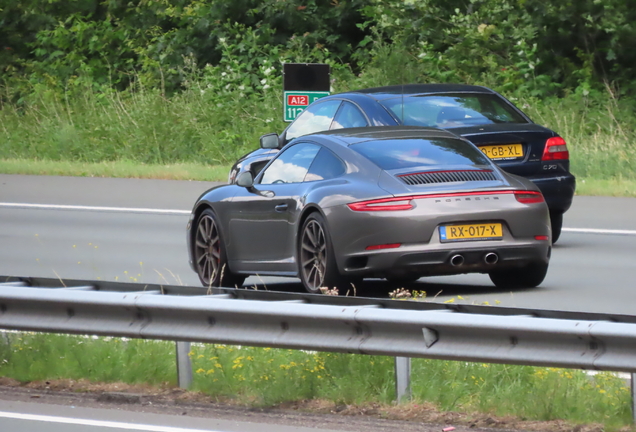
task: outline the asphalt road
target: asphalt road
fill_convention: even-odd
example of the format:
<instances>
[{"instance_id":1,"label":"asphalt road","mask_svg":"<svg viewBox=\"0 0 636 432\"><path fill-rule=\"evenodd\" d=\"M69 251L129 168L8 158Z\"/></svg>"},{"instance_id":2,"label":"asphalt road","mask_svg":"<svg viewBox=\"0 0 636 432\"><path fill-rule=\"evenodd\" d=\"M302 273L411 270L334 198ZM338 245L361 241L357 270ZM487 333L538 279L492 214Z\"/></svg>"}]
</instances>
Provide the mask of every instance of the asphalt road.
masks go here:
<instances>
[{"instance_id":1,"label":"asphalt road","mask_svg":"<svg viewBox=\"0 0 636 432\"><path fill-rule=\"evenodd\" d=\"M0 275L52 277L198 285L198 279L188 266L185 239L185 227L191 207L197 197L215 183L153 180L0 175ZM576 197L573 206L565 216L565 229L554 250L548 277L538 289L506 291L496 289L485 274L426 278L406 287L427 292L428 301L499 304L503 306L632 314L636 312L636 284L634 280L636 257L636 198ZM298 291L302 288L295 279L250 277L246 282L261 289ZM389 288L383 281L371 281L358 288L358 294L385 295Z\"/></svg>"},{"instance_id":2,"label":"asphalt road","mask_svg":"<svg viewBox=\"0 0 636 432\"><path fill-rule=\"evenodd\" d=\"M95 407L97 404L84 401L48 396L46 402L32 402L0 400L0 431L55 432L112 432L123 431L146 432L324 432L343 431L343 429L304 427L298 424L284 424L286 419L267 422L265 418L257 418L247 422L238 411L231 413L242 420L228 418L230 413L216 413L213 409L204 410L199 407L158 407L152 410L149 406L131 405L125 406L109 404ZM69 405L70 401L89 406Z\"/></svg>"},{"instance_id":3,"label":"asphalt road","mask_svg":"<svg viewBox=\"0 0 636 432\"><path fill-rule=\"evenodd\" d=\"M211 403L190 403L183 401L176 403L169 399L144 395L140 403L100 402L99 394L48 391L20 388L4 388L0 386L0 432L22 431L37 432L116 432L120 431L149 432L368 432L438 432L446 425L425 423L420 421L388 420L372 415L314 414L300 411L288 410L248 408ZM486 432L490 430L465 422L455 425L455 432ZM512 431L502 429L500 423L497 430L501 432Z\"/></svg>"}]
</instances>

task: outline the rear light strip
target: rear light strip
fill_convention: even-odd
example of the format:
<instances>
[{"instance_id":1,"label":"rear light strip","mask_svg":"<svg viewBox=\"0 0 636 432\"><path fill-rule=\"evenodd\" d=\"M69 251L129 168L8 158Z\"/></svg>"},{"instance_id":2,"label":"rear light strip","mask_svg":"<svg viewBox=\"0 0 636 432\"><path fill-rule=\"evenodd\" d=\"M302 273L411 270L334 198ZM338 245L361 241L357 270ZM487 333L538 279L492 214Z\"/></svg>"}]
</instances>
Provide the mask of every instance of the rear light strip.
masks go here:
<instances>
[{"instance_id":1,"label":"rear light strip","mask_svg":"<svg viewBox=\"0 0 636 432\"><path fill-rule=\"evenodd\" d=\"M349 208L354 211L395 211L410 210L414 208L412 201L418 199L443 198L448 198L466 196L477 196L507 194L513 194L518 202L525 204L531 204L543 202L544 198L540 191L522 191L504 190L502 191L493 191L471 192L467 193L463 192L453 193L406 196L404 197L395 197L371 200L347 204Z\"/></svg>"}]
</instances>

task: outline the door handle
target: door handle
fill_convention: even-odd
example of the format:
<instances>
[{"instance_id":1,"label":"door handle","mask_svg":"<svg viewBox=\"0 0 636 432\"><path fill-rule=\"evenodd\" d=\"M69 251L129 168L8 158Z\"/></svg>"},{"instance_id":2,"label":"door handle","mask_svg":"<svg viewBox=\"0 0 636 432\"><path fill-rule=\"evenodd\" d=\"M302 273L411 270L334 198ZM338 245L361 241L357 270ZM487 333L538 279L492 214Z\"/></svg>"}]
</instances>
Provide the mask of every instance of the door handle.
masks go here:
<instances>
[{"instance_id":1,"label":"door handle","mask_svg":"<svg viewBox=\"0 0 636 432\"><path fill-rule=\"evenodd\" d=\"M279 204L275 206L275 210L278 212L283 212L287 210L288 209L288 205L286 204Z\"/></svg>"}]
</instances>

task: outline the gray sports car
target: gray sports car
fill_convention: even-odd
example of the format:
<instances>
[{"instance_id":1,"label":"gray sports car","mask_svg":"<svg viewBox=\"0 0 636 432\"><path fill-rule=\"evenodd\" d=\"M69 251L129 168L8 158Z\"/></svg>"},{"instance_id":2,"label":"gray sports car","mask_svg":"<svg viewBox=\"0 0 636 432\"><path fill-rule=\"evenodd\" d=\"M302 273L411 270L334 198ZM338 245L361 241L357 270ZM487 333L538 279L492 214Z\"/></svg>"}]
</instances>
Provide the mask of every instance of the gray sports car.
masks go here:
<instances>
[{"instance_id":1,"label":"gray sports car","mask_svg":"<svg viewBox=\"0 0 636 432\"><path fill-rule=\"evenodd\" d=\"M551 249L551 236L548 210L542 194L531 181L503 172L472 143L445 130L400 126L391 127L339 129L300 137L287 144L254 179L249 171L240 174L236 184L219 186L204 193L195 203L187 229L188 248L191 266L205 286L241 286L247 276L253 274L299 277L308 292L317 293L323 288L349 286L349 282L371 277L400 282L413 281L423 276L486 272L497 287L535 287L542 282L547 272ZM277 146L278 141L264 139L262 147Z\"/></svg>"}]
</instances>

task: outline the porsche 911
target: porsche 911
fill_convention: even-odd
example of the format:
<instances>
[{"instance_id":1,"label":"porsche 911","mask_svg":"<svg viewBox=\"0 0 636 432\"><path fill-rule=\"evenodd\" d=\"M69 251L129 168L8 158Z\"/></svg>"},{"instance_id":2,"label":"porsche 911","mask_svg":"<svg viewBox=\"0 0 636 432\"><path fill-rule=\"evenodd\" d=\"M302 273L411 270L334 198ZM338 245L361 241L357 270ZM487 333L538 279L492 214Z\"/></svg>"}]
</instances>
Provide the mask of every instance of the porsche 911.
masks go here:
<instances>
[{"instance_id":1,"label":"porsche 911","mask_svg":"<svg viewBox=\"0 0 636 432\"><path fill-rule=\"evenodd\" d=\"M235 183L216 187L203 194L194 205L187 230L188 248L191 266L205 286L241 286L248 275L299 277L308 293L318 293L325 288L343 287L366 278L381 278L400 283L414 281L424 276L469 273L486 273L497 287L535 287L542 282L547 273L551 250L551 232L548 208L539 188L527 179L506 173L471 142L441 129L401 126L389 127L339 129L300 137L288 143L254 178L250 171L241 172ZM262 140L263 147L276 146L277 140Z\"/></svg>"}]
</instances>

